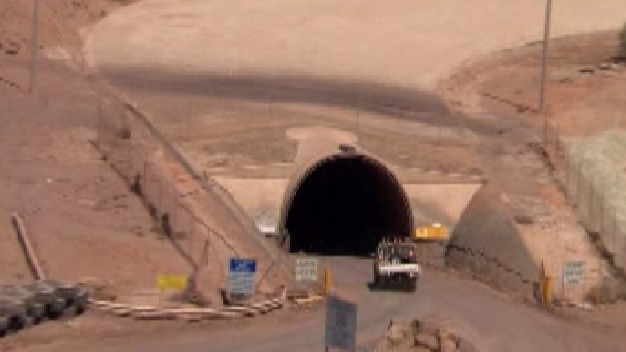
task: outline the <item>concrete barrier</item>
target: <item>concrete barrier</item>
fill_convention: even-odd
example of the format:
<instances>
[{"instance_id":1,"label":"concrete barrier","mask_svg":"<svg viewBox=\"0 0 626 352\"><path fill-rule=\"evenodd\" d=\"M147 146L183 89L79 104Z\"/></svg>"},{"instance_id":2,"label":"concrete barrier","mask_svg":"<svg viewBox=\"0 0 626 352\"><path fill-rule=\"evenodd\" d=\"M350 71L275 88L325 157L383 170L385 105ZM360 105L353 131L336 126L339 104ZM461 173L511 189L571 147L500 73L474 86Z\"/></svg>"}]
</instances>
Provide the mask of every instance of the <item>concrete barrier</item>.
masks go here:
<instances>
[{"instance_id":1,"label":"concrete barrier","mask_svg":"<svg viewBox=\"0 0 626 352\"><path fill-rule=\"evenodd\" d=\"M536 287L539 283L539 268L514 224L512 219L501 200L501 194L494 186L486 185L477 191L468 205L452 234L446 250L446 265L464 271L469 271L476 277L500 289L525 296L534 296Z\"/></svg>"}]
</instances>

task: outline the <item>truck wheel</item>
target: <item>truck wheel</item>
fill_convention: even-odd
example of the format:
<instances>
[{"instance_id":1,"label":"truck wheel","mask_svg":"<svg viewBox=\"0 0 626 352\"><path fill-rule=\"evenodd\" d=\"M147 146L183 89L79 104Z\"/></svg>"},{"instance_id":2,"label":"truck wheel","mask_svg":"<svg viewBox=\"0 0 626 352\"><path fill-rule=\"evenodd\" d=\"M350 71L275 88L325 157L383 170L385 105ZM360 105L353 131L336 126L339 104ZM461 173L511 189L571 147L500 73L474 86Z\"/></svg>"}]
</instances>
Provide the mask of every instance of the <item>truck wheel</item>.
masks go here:
<instances>
[{"instance_id":1,"label":"truck wheel","mask_svg":"<svg viewBox=\"0 0 626 352\"><path fill-rule=\"evenodd\" d=\"M62 314L62 318L66 318L65 319L76 317L78 314L78 307L74 305L67 307Z\"/></svg>"},{"instance_id":2,"label":"truck wheel","mask_svg":"<svg viewBox=\"0 0 626 352\"><path fill-rule=\"evenodd\" d=\"M81 315L86 311L87 305L86 303L81 302L76 304L76 309L77 315Z\"/></svg>"},{"instance_id":3,"label":"truck wheel","mask_svg":"<svg viewBox=\"0 0 626 352\"><path fill-rule=\"evenodd\" d=\"M411 278L409 282L409 289L411 292L415 292L417 291L417 287L418 279L416 278Z\"/></svg>"},{"instance_id":4,"label":"truck wheel","mask_svg":"<svg viewBox=\"0 0 626 352\"><path fill-rule=\"evenodd\" d=\"M387 276L382 276L381 279L381 287L383 288L387 288L389 280L389 277Z\"/></svg>"}]
</instances>

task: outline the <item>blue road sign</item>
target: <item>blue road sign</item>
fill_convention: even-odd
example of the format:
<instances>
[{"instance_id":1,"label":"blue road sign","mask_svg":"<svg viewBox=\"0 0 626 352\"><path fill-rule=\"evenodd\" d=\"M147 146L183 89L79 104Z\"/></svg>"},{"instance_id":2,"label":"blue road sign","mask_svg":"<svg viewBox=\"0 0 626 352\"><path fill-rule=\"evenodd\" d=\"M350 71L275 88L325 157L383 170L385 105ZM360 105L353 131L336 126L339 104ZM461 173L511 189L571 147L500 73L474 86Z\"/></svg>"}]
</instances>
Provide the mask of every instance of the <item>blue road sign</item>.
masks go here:
<instances>
[{"instance_id":1,"label":"blue road sign","mask_svg":"<svg viewBox=\"0 0 626 352\"><path fill-rule=\"evenodd\" d=\"M229 271L232 272L249 272L253 273L256 272L256 260L254 259L249 259L231 258L229 264Z\"/></svg>"},{"instance_id":2,"label":"blue road sign","mask_svg":"<svg viewBox=\"0 0 626 352\"><path fill-rule=\"evenodd\" d=\"M257 267L257 263L255 259L249 259L231 258L229 261L229 270L228 277L229 279L228 290L231 294L250 295L254 293L255 280L254 279Z\"/></svg>"}]
</instances>

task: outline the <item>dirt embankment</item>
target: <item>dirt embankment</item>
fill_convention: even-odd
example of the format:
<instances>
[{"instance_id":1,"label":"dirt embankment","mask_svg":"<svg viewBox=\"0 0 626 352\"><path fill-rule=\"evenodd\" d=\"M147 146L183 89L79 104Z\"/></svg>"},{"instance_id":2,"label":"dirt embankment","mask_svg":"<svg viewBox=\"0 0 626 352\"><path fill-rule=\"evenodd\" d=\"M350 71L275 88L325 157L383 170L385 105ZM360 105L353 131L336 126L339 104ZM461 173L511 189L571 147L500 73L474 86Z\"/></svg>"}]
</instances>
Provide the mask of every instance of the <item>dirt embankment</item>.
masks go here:
<instances>
[{"instance_id":1,"label":"dirt embankment","mask_svg":"<svg viewBox=\"0 0 626 352\"><path fill-rule=\"evenodd\" d=\"M42 238L42 251L51 253L51 260L44 258L54 275L66 275L72 278L91 276L112 281L123 286L132 283L126 290L153 287L156 274L188 274L192 269L181 260L181 256L162 235L160 227L153 224L141 202L128 191L107 164L102 162L90 143L94 142L97 128L103 131L101 123L111 122L109 118L122 121L129 115L121 103L115 103L111 111L96 91L100 88L63 64L50 60L41 60L37 85L39 99L22 96L28 79L28 53L21 50L28 37L23 35L25 23L32 11L24 2L14 2L15 7L6 6L2 9L15 20L3 26L3 41L17 43L18 52L0 55L4 70L0 75L4 77L0 86L10 94L4 102L7 125L4 151L9 153L19 144L24 155L20 161L34 174L51 174L43 181L58 187L61 198L79 205L81 211L54 205L38 206L39 202L55 204L56 198L43 192L32 205L47 210L25 218L34 227L47 227L46 233L58 231L61 235ZM58 46L68 50L79 47L81 29L124 2L114 1L42 1L42 48ZM146 155L139 147L139 136L134 136L135 145L125 146L116 154L108 156L138 169L145 169ZM99 237L82 238L111 225L120 233L131 234L138 238L125 238L129 243L107 247L106 241L117 236L104 236L101 244ZM49 146L76 157L68 159L59 159L57 164L50 165L40 158L46 144L44 140L54 138L54 144ZM177 196L162 181L152 185L153 201L163 205ZM214 210L201 210L217 219L218 225L232 225L219 217L224 211L223 202L213 195ZM6 204L8 213L15 208L20 208L26 191L16 187L10 198L16 202ZM179 211L173 211L185 219L176 218L191 232L203 232ZM44 123L29 122L34 112L39 118L47 117ZM102 180L106 175L118 184L113 186ZM33 143L17 143L14 136L19 136ZM214 267L220 274L225 256ZM190 240L184 242L185 250L193 251ZM148 135L146 128L131 132ZM25 276L22 270L7 276ZM82 250L80 245L88 243L90 250ZM23 118L24 126L17 125L19 117ZM220 288L212 281L212 291ZM16 167L6 162L5 168ZM19 255L15 255L14 262L19 262ZM62 137L56 137L57 131L61 131ZM231 227L221 232L231 233ZM82 161L89 161L86 165L78 164ZM67 176L63 171L72 170ZM157 244L153 246L150 242L156 240ZM120 258L109 262L119 254ZM121 175L130 178L136 175ZM52 150L45 152L58 153Z\"/></svg>"},{"instance_id":2,"label":"dirt embankment","mask_svg":"<svg viewBox=\"0 0 626 352\"><path fill-rule=\"evenodd\" d=\"M0 194L0 237L5 245L0 247L0 282L27 280L29 275L9 221L10 213L18 210L24 218L43 263L50 276L74 280L90 277L109 285L115 292L121 293L154 286L154 275L166 273L189 273L189 268L154 224L143 204L129 190L123 182L102 160L92 144L95 140L98 111L98 98L85 78L60 65L42 59L38 83L39 96L35 97L24 94L28 73L26 69L29 48L31 1L6 0L0 3L0 64L2 68L0 72L0 150L5 157L0 165L0 178L4 182ZM57 46L80 49L80 29L126 2L98 0L50 0L41 2L41 47Z\"/></svg>"},{"instance_id":3,"label":"dirt embankment","mask_svg":"<svg viewBox=\"0 0 626 352\"><path fill-rule=\"evenodd\" d=\"M530 43L524 47L507 50L489 55L462 69L440 85L440 90L450 105L476 119L490 119L507 127L503 132L503 146L511 142L528 143L530 153L506 158L503 168L498 168L493 161L487 163L489 177L500 185L505 195L507 206L520 221L516 225L536 260L545 260L548 272L560 281L563 262L567 260L583 260L587 262L587 280L584 287L570 288L566 295L578 296L595 284L601 283L610 270L600 257L576 217L576 210L571 207L558 184L566 179L563 158L565 145L576 138L591 136L608 129L626 127L623 112L626 108L626 65L617 58L617 33L613 31L601 32L555 39L551 40L546 90L546 109L544 115L536 111L538 105L542 43ZM548 172L542 155L543 129L546 120L548 124L547 149L557 170ZM606 313L597 313L598 320L616 322L615 318L599 318Z\"/></svg>"},{"instance_id":4,"label":"dirt embankment","mask_svg":"<svg viewBox=\"0 0 626 352\"><path fill-rule=\"evenodd\" d=\"M99 98L85 78L57 62L41 59L37 84L39 94L35 97L25 94L28 83L28 61L30 54L31 1L5 0L0 3L0 139L0 147L3 157L0 167L0 282L22 282L32 279L10 222L10 213L18 211L23 217L42 265L50 277L71 280L85 280L104 289L101 293L111 298L141 291L148 294L145 298L152 299L156 274L189 274L190 267L151 219L145 207L122 180L103 160L93 145L95 141ZM55 52L54 47L62 48L80 63L81 29L120 5L124 1L94 0L41 0L41 49L44 56ZM100 316L91 310L87 315L72 323L53 323L21 333L3 343L3 348L22 350L65 343L82 339L91 343L105 336L111 337L162 329L163 324L137 324Z\"/></svg>"},{"instance_id":5,"label":"dirt embankment","mask_svg":"<svg viewBox=\"0 0 626 352\"><path fill-rule=\"evenodd\" d=\"M40 48L55 47L63 47L75 58L79 58L82 44L82 28L102 18L114 9L132 1L118 0L45 0L40 2L39 12L40 16L39 28L40 38ZM12 0L5 0L0 3L0 55L23 57L30 55L31 48L30 41L32 34L33 5L34 1Z\"/></svg>"}]
</instances>

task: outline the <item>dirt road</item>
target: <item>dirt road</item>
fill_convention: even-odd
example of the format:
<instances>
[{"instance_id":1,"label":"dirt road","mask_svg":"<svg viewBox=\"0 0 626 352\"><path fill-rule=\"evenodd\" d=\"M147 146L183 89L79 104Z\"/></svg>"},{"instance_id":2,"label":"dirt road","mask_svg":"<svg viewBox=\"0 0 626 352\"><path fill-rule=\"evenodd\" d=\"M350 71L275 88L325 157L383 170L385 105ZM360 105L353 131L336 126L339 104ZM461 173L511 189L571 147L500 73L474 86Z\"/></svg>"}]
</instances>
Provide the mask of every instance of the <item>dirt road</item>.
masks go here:
<instances>
[{"instance_id":1,"label":"dirt road","mask_svg":"<svg viewBox=\"0 0 626 352\"><path fill-rule=\"evenodd\" d=\"M358 302L358 346L371 348L384 331L390 320L409 320L416 317L441 321L476 344L480 351L549 351L553 352L562 351L625 351L619 334L600 331L595 328L561 320L542 313L537 309L511 300L476 282L455 278L447 274L427 270L420 282L418 292L414 294L398 292L371 292L366 286L371 277L371 263L367 260L348 258L334 258L325 261L332 268L338 289ZM177 350L193 352L200 351L318 351L323 349L324 329L324 310L315 310L269 316L248 324L227 325L220 329L188 325L185 332L172 332L148 338L138 335L122 338L102 344L88 346L90 351L99 352L117 351L160 352ZM32 351L61 351L48 345Z\"/></svg>"}]
</instances>

